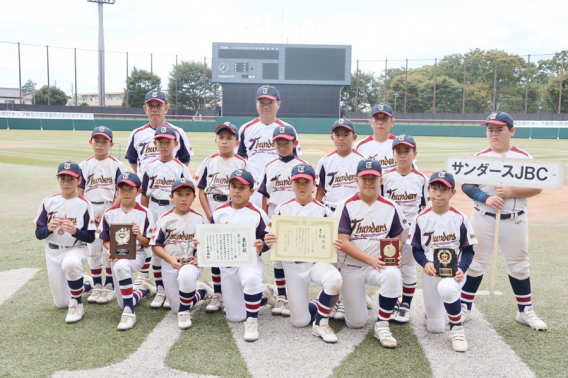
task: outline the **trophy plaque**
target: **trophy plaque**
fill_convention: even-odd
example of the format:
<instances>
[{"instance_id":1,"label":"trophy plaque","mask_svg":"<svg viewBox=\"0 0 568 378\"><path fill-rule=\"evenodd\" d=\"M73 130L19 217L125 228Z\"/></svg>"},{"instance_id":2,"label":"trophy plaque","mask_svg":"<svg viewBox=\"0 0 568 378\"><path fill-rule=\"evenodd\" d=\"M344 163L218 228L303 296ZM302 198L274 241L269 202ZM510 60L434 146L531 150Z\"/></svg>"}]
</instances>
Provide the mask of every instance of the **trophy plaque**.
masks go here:
<instances>
[{"instance_id":1,"label":"trophy plaque","mask_svg":"<svg viewBox=\"0 0 568 378\"><path fill-rule=\"evenodd\" d=\"M184 242L180 243L180 248L182 252L182 257L181 261L180 261L182 265L186 265L191 263L194 259L194 252L195 248L194 244L191 240L190 242Z\"/></svg>"},{"instance_id":2,"label":"trophy plaque","mask_svg":"<svg viewBox=\"0 0 568 378\"><path fill-rule=\"evenodd\" d=\"M458 247L432 247L434 263L436 270L436 276L441 278L450 277L455 277L458 267Z\"/></svg>"},{"instance_id":3,"label":"trophy plaque","mask_svg":"<svg viewBox=\"0 0 568 378\"><path fill-rule=\"evenodd\" d=\"M381 258L385 263L386 266L398 266L398 261L400 253L400 247L398 238L388 238L380 240L380 250Z\"/></svg>"},{"instance_id":4,"label":"trophy plaque","mask_svg":"<svg viewBox=\"0 0 568 378\"><path fill-rule=\"evenodd\" d=\"M110 227L110 252L111 258L124 259L136 259L136 236L132 232L133 224L112 224Z\"/></svg>"}]
</instances>

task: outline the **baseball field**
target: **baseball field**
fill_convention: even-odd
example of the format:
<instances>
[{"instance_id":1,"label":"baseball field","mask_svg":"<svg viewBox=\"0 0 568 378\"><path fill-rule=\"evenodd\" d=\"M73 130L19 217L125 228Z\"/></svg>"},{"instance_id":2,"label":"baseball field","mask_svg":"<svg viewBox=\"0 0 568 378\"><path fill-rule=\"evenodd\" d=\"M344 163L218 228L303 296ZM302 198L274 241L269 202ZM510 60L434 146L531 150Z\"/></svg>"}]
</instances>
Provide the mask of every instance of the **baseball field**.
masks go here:
<instances>
[{"instance_id":1,"label":"baseball field","mask_svg":"<svg viewBox=\"0 0 568 378\"><path fill-rule=\"evenodd\" d=\"M165 309L151 310L149 299L143 299L137 306L138 321L134 329L123 333L116 330L122 313L115 302L105 305L85 304L85 316L82 321L69 325L64 322L67 309L55 309L47 279L43 243L35 238L33 218L43 197L59 192L55 176L58 163L67 160L79 162L92 155L87 131L0 130L0 311L0 377L36 377L149 376L182 377L212 376L231 377L526 377L567 377L568 324L566 317L568 290L568 256L565 243L568 218L568 185L557 191L544 191L529 201L530 251L533 302L536 312L548 325L548 332L537 332L515 321L516 305L500 252L497 261L496 289L500 295L477 295L473 317L465 326L470 349L464 354L453 353L448 330L443 334L428 334L425 329L421 282L413 301L410 323L390 326L399 346L393 350L384 349L374 337L371 322L361 330L348 329L343 322L332 320L331 325L340 339L337 344L330 345L311 335L311 327L299 329L293 327L289 318L273 317L268 308L261 308L259 319L260 340L247 345L242 339L243 325L227 323L222 313L208 314L198 306L192 317L193 325L189 330L179 331L176 317ZM419 170L427 174L443 168L444 157L451 154L469 155L488 147L485 139L463 138L417 137ZM560 160L568 166L568 140L541 140L517 139L512 144L531 153L537 159ZM323 155L334 150L328 135L302 134L301 138L302 158L315 165ZM214 133L187 133L195 154L189 166L193 173L205 157L215 152ZM112 154L118 158L120 148L123 158L129 132L116 132ZM472 202L459 190L451 205L471 215ZM265 254L266 271L264 281L273 284L273 272L269 254ZM480 291L489 289L489 274L485 275ZM376 305L377 289L368 287ZM376 309L371 309L370 318L376 318ZM320 290L312 285L312 297ZM207 270L202 279L211 280Z\"/></svg>"}]
</instances>

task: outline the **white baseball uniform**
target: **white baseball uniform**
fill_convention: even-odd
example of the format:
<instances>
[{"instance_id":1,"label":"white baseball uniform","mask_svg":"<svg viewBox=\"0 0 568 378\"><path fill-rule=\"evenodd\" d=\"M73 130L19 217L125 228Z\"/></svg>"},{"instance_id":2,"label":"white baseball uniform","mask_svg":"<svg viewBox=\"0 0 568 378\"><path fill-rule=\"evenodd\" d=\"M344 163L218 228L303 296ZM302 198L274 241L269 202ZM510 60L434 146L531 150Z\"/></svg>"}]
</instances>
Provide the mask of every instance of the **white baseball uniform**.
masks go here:
<instances>
[{"instance_id":1,"label":"white baseball uniform","mask_svg":"<svg viewBox=\"0 0 568 378\"><path fill-rule=\"evenodd\" d=\"M59 228L44 239L46 244L45 248L48 277L55 304L59 308L67 308L71 297L68 281L75 281L83 277L83 264L87 262L88 254L87 244ZM39 227L47 227L52 218L64 218L71 221L79 231L96 231L92 206L89 201L79 195L71 199L65 199L59 193L43 199L40 205L34 221Z\"/></svg>"},{"instance_id":2,"label":"white baseball uniform","mask_svg":"<svg viewBox=\"0 0 568 378\"><path fill-rule=\"evenodd\" d=\"M206 223L204 216L195 211L191 210L185 215L177 215L173 209L161 216L157 223L151 238L150 245L155 246L163 247L169 255L183 257L183 251L181 250L180 243L193 241L196 229L196 225ZM196 283L204 270L191 264L183 265L181 269L177 270L173 268L171 264L163 262L162 267L162 278L166 295L169 300L171 308L174 313L178 313L180 304L180 290L185 293L190 293L196 291Z\"/></svg>"},{"instance_id":3,"label":"white baseball uniform","mask_svg":"<svg viewBox=\"0 0 568 378\"><path fill-rule=\"evenodd\" d=\"M356 194L359 190L357 183L357 166L360 161L365 159L364 155L354 150L349 155L342 157L335 151L321 158L316 169L316 182L318 186L324 189L325 193L322 202L333 210L335 210L339 203L343 200Z\"/></svg>"},{"instance_id":4,"label":"white baseball uniform","mask_svg":"<svg viewBox=\"0 0 568 378\"><path fill-rule=\"evenodd\" d=\"M337 295L341 294L342 279L341 275L335 266L329 263L322 263L283 261L283 268L285 272L288 301L292 323L296 327L305 327L311 322L311 316L309 310L309 283L313 282L323 287L324 292L331 296ZM273 215L309 217L332 217L332 211L315 199L307 205L301 205L294 198L277 206ZM266 230L270 232L270 226Z\"/></svg>"},{"instance_id":5,"label":"white baseball uniform","mask_svg":"<svg viewBox=\"0 0 568 378\"><path fill-rule=\"evenodd\" d=\"M417 260L423 267L426 262L433 262L433 255L432 248L437 246L444 247L459 247L459 266L465 274L471 262L472 254L463 254L464 249L477 243L473 228L467 216L451 206L448 212L440 215L429 209L420 214L412 225L406 243L412 247L417 248L424 252L426 260L422 261ZM446 322L445 318L446 312L443 303L455 303L460 297L461 289L466 279L459 283L453 278L439 278L429 276L423 273L423 293L425 306L427 329L431 332L444 332Z\"/></svg>"},{"instance_id":6,"label":"white baseball uniform","mask_svg":"<svg viewBox=\"0 0 568 378\"><path fill-rule=\"evenodd\" d=\"M370 205L366 204L357 193L341 202L333 215L339 218L339 234L345 234L350 236L350 241L363 252L375 257L380 257L380 239L399 236L408 227L407 222L402 212L396 203L377 194L377 200ZM366 299L365 284L381 287L381 295L390 298L398 297L402 290L402 279L401 272L398 266L387 266L380 272L368 265L352 257L341 251L338 257L338 266L343 279L342 295L345 311L345 320L348 327L359 328L364 326L368 319L368 312L366 306Z\"/></svg>"},{"instance_id":7,"label":"white baseball uniform","mask_svg":"<svg viewBox=\"0 0 568 378\"><path fill-rule=\"evenodd\" d=\"M205 190L205 192L208 196L208 201L211 213L212 211L230 201L229 194L229 177L231 173L238 169L242 169L250 171L250 167L248 161L242 157L236 154L232 157L228 159L222 157L217 153L208 157L201 163L194 176L194 181L199 189ZM219 196L227 196L227 200L223 201L219 200Z\"/></svg>"},{"instance_id":8,"label":"white baseball uniform","mask_svg":"<svg viewBox=\"0 0 568 378\"><path fill-rule=\"evenodd\" d=\"M391 133L385 142L379 142L373 139L373 134L356 143L354 149L364 156L365 158L379 161L383 172L385 172L396 167L396 163L394 159L392 145L396 136Z\"/></svg>"},{"instance_id":9,"label":"white baseball uniform","mask_svg":"<svg viewBox=\"0 0 568 378\"><path fill-rule=\"evenodd\" d=\"M259 254L256 267L221 267L221 278L224 303L226 315L228 320L234 322L244 321L246 318L246 312L258 312L260 305L260 297L257 303L253 303L245 302L244 296L262 293L263 290L262 281L265 268L265 264ZM269 223L268 217L263 210L250 203L246 207L239 209L234 209L230 202L214 210L211 223L220 224L244 224L251 223L256 226L256 238L263 240L266 233L266 227Z\"/></svg>"}]
</instances>

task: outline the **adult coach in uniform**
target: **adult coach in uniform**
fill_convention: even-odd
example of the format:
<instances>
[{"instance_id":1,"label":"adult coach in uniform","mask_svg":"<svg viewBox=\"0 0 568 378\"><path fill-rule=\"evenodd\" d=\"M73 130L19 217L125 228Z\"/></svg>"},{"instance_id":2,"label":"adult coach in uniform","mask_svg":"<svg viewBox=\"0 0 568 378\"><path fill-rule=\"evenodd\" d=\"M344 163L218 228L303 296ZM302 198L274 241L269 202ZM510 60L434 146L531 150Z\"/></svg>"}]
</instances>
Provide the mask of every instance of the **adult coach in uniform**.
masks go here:
<instances>
[{"instance_id":1,"label":"adult coach in uniform","mask_svg":"<svg viewBox=\"0 0 568 378\"><path fill-rule=\"evenodd\" d=\"M274 128L286 125L291 126L277 118L277 114L281 104L281 100L279 92L275 87L266 85L261 87L257 90L256 99L256 104L259 117L241 126L239 133L240 144L237 153L241 157L247 158L250 166L251 172L256 183L260 182L263 171L267 164L279 157L278 153L274 145L273 138ZM262 194L255 190L251 198L251 202L262 209ZM294 151L295 156L301 156L299 142ZM295 128L296 140L298 140L298 136Z\"/></svg>"},{"instance_id":2,"label":"adult coach in uniform","mask_svg":"<svg viewBox=\"0 0 568 378\"><path fill-rule=\"evenodd\" d=\"M471 219L473 227L479 243L473 247L475 254L471 265L467 273L466 280L461 293L463 322L471 317L472 303L492 254L495 236L496 214L500 209L500 231L498 236L500 245L508 272L509 280L516 298L518 309L516 320L536 330L545 331L548 327L536 314L532 305L528 250L529 240L528 218L526 212L528 198L539 194L543 190L539 189L483 185L463 184L462 189L474 202L474 208ZM511 145L511 138L515 135L514 121L509 114L500 111L491 114L482 125L486 125L486 131L490 147L475 156L533 159L530 154Z\"/></svg>"}]
</instances>

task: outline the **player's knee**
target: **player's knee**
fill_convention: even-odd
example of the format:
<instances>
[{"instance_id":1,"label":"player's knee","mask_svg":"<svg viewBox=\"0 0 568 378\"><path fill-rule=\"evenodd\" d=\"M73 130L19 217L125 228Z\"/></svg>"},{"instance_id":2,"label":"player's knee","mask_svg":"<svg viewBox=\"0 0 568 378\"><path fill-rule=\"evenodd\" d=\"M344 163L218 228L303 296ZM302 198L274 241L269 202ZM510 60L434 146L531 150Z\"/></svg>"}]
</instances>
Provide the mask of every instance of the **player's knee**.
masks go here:
<instances>
[{"instance_id":1,"label":"player's knee","mask_svg":"<svg viewBox=\"0 0 568 378\"><path fill-rule=\"evenodd\" d=\"M116 262L113 268L113 273L115 274L119 281L125 280L126 279L130 277L129 271L125 269L125 264L127 264L126 260L118 260L120 261Z\"/></svg>"},{"instance_id":2,"label":"player's knee","mask_svg":"<svg viewBox=\"0 0 568 378\"><path fill-rule=\"evenodd\" d=\"M74 281L80 279L83 275L82 265L81 265L80 261L73 259L64 259L62 263L62 270L67 280Z\"/></svg>"},{"instance_id":3,"label":"player's knee","mask_svg":"<svg viewBox=\"0 0 568 378\"><path fill-rule=\"evenodd\" d=\"M481 263L477 261L473 261L467 271L467 275L473 277L478 277L484 274L485 268L486 265Z\"/></svg>"},{"instance_id":4,"label":"player's knee","mask_svg":"<svg viewBox=\"0 0 568 378\"><path fill-rule=\"evenodd\" d=\"M382 276L381 291L383 296L391 298L393 297L397 297L401 294L402 290L402 275L399 267L389 266L382 271Z\"/></svg>"},{"instance_id":5,"label":"player's knee","mask_svg":"<svg viewBox=\"0 0 568 378\"><path fill-rule=\"evenodd\" d=\"M438 287L438 292L443 301L447 303L452 303L458 300L461 291L456 281L452 278L444 278L439 282Z\"/></svg>"},{"instance_id":6,"label":"player's knee","mask_svg":"<svg viewBox=\"0 0 568 378\"><path fill-rule=\"evenodd\" d=\"M291 317L293 318L291 320L294 327L299 328L303 328L310 324L311 319L308 315L308 317L296 318Z\"/></svg>"},{"instance_id":7,"label":"player's knee","mask_svg":"<svg viewBox=\"0 0 568 378\"><path fill-rule=\"evenodd\" d=\"M518 280L524 280L530 277L529 261L523 261L522 262L518 262L513 264L510 264L506 267L508 267L508 272L510 276Z\"/></svg>"},{"instance_id":8,"label":"player's knee","mask_svg":"<svg viewBox=\"0 0 568 378\"><path fill-rule=\"evenodd\" d=\"M354 318L352 317L348 317L346 314L345 319L346 325L350 328L358 329L359 328L363 328L366 324L368 320L368 316L358 316Z\"/></svg>"},{"instance_id":9,"label":"player's knee","mask_svg":"<svg viewBox=\"0 0 568 378\"><path fill-rule=\"evenodd\" d=\"M252 294L261 293L263 290L262 279L262 275L260 274L249 274L245 279L243 283L243 289L244 293L248 294Z\"/></svg>"},{"instance_id":10,"label":"player's knee","mask_svg":"<svg viewBox=\"0 0 568 378\"><path fill-rule=\"evenodd\" d=\"M323 279L324 288L324 292L329 295L339 295L341 292L342 284L343 282L341 274L336 270L328 272Z\"/></svg>"}]
</instances>

